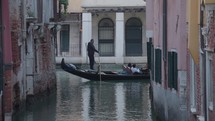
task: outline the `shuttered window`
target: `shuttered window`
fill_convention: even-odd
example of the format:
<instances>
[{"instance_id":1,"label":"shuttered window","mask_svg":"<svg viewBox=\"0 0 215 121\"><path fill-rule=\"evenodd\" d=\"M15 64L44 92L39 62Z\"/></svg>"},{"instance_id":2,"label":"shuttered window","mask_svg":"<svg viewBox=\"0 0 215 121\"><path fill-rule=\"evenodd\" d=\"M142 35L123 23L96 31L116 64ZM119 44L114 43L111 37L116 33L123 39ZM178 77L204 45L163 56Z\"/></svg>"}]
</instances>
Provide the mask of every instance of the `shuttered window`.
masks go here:
<instances>
[{"instance_id":1,"label":"shuttered window","mask_svg":"<svg viewBox=\"0 0 215 121\"><path fill-rule=\"evenodd\" d=\"M157 83L161 83L161 49L155 49L155 80Z\"/></svg>"},{"instance_id":2,"label":"shuttered window","mask_svg":"<svg viewBox=\"0 0 215 121\"><path fill-rule=\"evenodd\" d=\"M149 38L149 42L147 42L147 59L148 69L151 69L151 52L152 42L152 38Z\"/></svg>"},{"instance_id":3,"label":"shuttered window","mask_svg":"<svg viewBox=\"0 0 215 121\"><path fill-rule=\"evenodd\" d=\"M213 80L213 72L214 74L213 69L213 54L208 52L206 52L206 80L207 84L208 100L208 107L212 112L214 107L213 105L214 95L213 97L214 93L213 95L214 90L213 89L214 85Z\"/></svg>"},{"instance_id":4,"label":"shuttered window","mask_svg":"<svg viewBox=\"0 0 215 121\"><path fill-rule=\"evenodd\" d=\"M154 79L154 47L152 43L151 48L151 77L153 81Z\"/></svg>"},{"instance_id":5,"label":"shuttered window","mask_svg":"<svg viewBox=\"0 0 215 121\"><path fill-rule=\"evenodd\" d=\"M195 71L196 73L196 66L192 57L190 56L189 60L190 58L190 65L189 63L190 67L190 102L191 106L189 107L191 107L191 111L192 113L196 113L197 102L196 98L197 92L196 94L197 90L197 85L196 78L195 74L196 75Z\"/></svg>"},{"instance_id":6,"label":"shuttered window","mask_svg":"<svg viewBox=\"0 0 215 121\"><path fill-rule=\"evenodd\" d=\"M43 0L38 0L37 3L37 11L38 15L37 16L38 18L37 19L38 23L42 23L43 19Z\"/></svg>"},{"instance_id":7,"label":"shuttered window","mask_svg":"<svg viewBox=\"0 0 215 121\"><path fill-rule=\"evenodd\" d=\"M131 18L127 20L125 27L125 46L126 56L142 56L142 23L140 19L138 18Z\"/></svg>"},{"instance_id":8,"label":"shuttered window","mask_svg":"<svg viewBox=\"0 0 215 121\"><path fill-rule=\"evenodd\" d=\"M2 13L2 2L0 2L0 8L1 6L0 11L0 91L3 90L3 38L2 40L3 36L2 33L3 35L2 22L3 18Z\"/></svg>"},{"instance_id":9,"label":"shuttered window","mask_svg":"<svg viewBox=\"0 0 215 121\"><path fill-rule=\"evenodd\" d=\"M102 19L99 23L98 27L98 31L99 47L99 51L101 56L114 56L114 24L112 20L108 18L106 18Z\"/></svg>"},{"instance_id":10,"label":"shuttered window","mask_svg":"<svg viewBox=\"0 0 215 121\"><path fill-rule=\"evenodd\" d=\"M178 87L177 83L178 73L177 69L178 71L177 66L177 53L175 52L168 52L168 84L169 88L175 88L173 89L177 90L177 85Z\"/></svg>"},{"instance_id":11,"label":"shuttered window","mask_svg":"<svg viewBox=\"0 0 215 121\"><path fill-rule=\"evenodd\" d=\"M62 25L62 28L60 34L60 39L61 37L60 41L61 45L60 43L61 47L60 45L61 52L69 52L69 25Z\"/></svg>"}]
</instances>

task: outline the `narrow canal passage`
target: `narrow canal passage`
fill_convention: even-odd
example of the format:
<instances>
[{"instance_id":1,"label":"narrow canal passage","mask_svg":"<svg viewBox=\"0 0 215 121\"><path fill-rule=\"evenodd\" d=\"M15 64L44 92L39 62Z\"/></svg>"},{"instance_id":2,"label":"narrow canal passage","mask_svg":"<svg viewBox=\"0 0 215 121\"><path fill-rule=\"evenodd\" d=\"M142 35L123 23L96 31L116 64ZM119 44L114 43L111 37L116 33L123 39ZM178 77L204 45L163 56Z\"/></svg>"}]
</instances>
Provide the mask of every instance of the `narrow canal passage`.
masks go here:
<instances>
[{"instance_id":1,"label":"narrow canal passage","mask_svg":"<svg viewBox=\"0 0 215 121\"><path fill-rule=\"evenodd\" d=\"M57 91L48 97L43 99L38 99L33 106L27 107L24 111L16 113L13 117L13 121L155 121L152 116L151 108L151 104L149 96L149 83L137 82L94 82L86 80L68 73L58 69L57 74Z\"/></svg>"}]
</instances>

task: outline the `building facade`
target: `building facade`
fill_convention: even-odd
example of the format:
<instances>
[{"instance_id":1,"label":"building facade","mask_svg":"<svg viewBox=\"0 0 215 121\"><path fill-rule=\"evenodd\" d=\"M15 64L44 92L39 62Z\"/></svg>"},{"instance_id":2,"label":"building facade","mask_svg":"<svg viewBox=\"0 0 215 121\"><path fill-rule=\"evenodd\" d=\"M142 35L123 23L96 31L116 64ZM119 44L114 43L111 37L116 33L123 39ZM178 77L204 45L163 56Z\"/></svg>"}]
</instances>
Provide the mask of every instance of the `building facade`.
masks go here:
<instances>
[{"instance_id":1,"label":"building facade","mask_svg":"<svg viewBox=\"0 0 215 121\"><path fill-rule=\"evenodd\" d=\"M187 121L187 96L186 92L187 86L187 67L186 62L187 54L187 49L186 12L186 0L151 0L147 0L146 13L146 23L147 27L146 34L148 41L148 46L151 51L150 55L151 61L150 67L151 73L151 82L153 103L153 108L158 117L162 120L169 121Z\"/></svg>"},{"instance_id":2,"label":"building facade","mask_svg":"<svg viewBox=\"0 0 215 121\"><path fill-rule=\"evenodd\" d=\"M213 68L214 70L214 8L215 0L200 0L196 1L188 0L189 1L183 0L179 1L175 0L165 0L161 1L157 0L147 0L146 13L146 20L147 26L146 35L148 40L148 44L151 50L151 62L150 66L153 103L153 107L159 118L163 120L186 121L214 121L214 102L215 97L214 92L214 84L215 80Z\"/></svg>"},{"instance_id":3,"label":"building facade","mask_svg":"<svg viewBox=\"0 0 215 121\"><path fill-rule=\"evenodd\" d=\"M75 1L69 1L68 7L67 14L63 19L62 24L62 28L58 35L56 58L56 62L59 63L62 58L66 58L68 62L76 63L80 63L87 64L88 60L86 47L91 38L95 40L94 46L100 51L100 55L95 55L96 62L101 61L101 63L118 63L120 64L132 62L133 63L143 63L147 62L147 56L146 39L145 32L146 28L145 19L145 2L140 0L130 1L129 0L123 1L107 1L103 0L99 1L91 0L84 0L79 2Z\"/></svg>"},{"instance_id":4,"label":"building facade","mask_svg":"<svg viewBox=\"0 0 215 121\"><path fill-rule=\"evenodd\" d=\"M1 69L0 73L1 77L0 76L1 87L0 85L2 103L1 108L1 120L8 121L12 121L12 115L15 110L21 108L21 104L25 102L28 98L48 92L56 87L55 66L54 44L56 39L54 38L56 34L58 24L54 22L56 14L56 0L45 0L47 1L39 0L2 0L0 3L1 7L0 14L1 14L0 39L0 54L1 58L0 63Z\"/></svg>"}]
</instances>

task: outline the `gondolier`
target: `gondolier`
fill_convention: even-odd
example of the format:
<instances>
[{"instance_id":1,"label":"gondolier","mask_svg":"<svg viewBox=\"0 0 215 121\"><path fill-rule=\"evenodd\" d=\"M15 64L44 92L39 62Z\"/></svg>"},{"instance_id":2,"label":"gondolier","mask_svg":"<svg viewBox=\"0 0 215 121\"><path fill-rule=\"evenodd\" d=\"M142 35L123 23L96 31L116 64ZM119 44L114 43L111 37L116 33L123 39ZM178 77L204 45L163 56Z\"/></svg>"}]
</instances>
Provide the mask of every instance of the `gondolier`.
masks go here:
<instances>
[{"instance_id":1,"label":"gondolier","mask_svg":"<svg viewBox=\"0 0 215 121\"><path fill-rule=\"evenodd\" d=\"M94 62L95 64L94 54L96 51L99 55L99 51L95 49L94 42L94 41L92 38L89 43L88 41L87 52L88 50L88 55L90 63L90 69L94 70Z\"/></svg>"}]
</instances>

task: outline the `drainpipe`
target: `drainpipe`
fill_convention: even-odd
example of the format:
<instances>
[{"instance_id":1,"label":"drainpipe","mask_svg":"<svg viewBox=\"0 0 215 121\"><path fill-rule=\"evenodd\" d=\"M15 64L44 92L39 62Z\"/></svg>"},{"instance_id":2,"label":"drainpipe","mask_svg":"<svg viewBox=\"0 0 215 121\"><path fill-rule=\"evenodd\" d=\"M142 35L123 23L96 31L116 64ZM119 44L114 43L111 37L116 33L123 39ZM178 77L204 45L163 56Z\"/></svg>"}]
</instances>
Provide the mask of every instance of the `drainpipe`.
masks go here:
<instances>
[{"instance_id":1,"label":"drainpipe","mask_svg":"<svg viewBox=\"0 0 215 121\"><path fill-rule=\"evenodd\" d=\"M22 39L25 40L26 38L26 0L22 0Z\"/></svg>"},{"instance_id":2,"label":"drainpipe","mask_svg":"<svg viewBox=\"0 0 215 121\"><path fill-rule=\"evenodd\" d=\"M26 31L27 33L26 28L26 0L22 0L21 3L22 8L21 15L22 19L21 20L21 26L22 34L21 41L22 39L21 44L22 48L21 46L22 51L26 53L25 45L26 43L26 35L27 37ZM23 64L24 62L23 66L25 69L22 71L24 71L23 75L24 85L21 86L24 86L25 89L24 90L26 93L27 89L26 91L27 87L26 89L27 82L26 81L26 58L25 53L23 57L21 57L21 60L24 60ZM26 99L26 94L25 92L24 95Z\"/></svg>"},{"instance_id":3,"label":"drainpipe","mask_svg":"<svg viewBox=\"0 0 215 121\"><path fill-rule=\"evenodd\" d=\"M164 67L164 80L167 80L167 60L166 62L167 58L167 0L163 0L163 53ZM167 88L167 81L165 81L165 88Z\"/></svg>"},{"instance_id":4,"label":"drainpipe","mask_svg":"<svg viewBox=\"0 0 215 121\"><path fill-rule=\"evenodd\" d=\"M55 22L58 21L57 12L57 0L53 0L53 8L54 20Z\"/></svg>"},{"instance_id":5,"label":"drainpipe","mask_svg":"<svg viewBox=\"0 0 215 121\"><path fill-rule=\"evenodd\" d=\"M3 103L3 97L2 99L3 95L3 80L4 82L3 77L3 25L2 18L3 20L2 15L2 1L0 1L0 100L1 98L0 103L1 112L0 116L1 114L0 120L3 120L3 106L4 108Z\"/></svg>"},{"instance_id":6,"label":"drainpipe","mask_svg":"<svg viewBox=\"0 0 215 121\"><path fill-rule=\"evenodd\" d=\"M163 58L165 62L167 58L167 0L163 0Z\"/></svg>"},{"instance_id":7,"label":"drainpipe","mask_svg":"<svg viewBox=\"0 0 215 121\"><path fill-rule=\"evenodd\" d=\"M202 62L203 66L202 64L203 72L203 81L204 79L203 83L204 82L203 86L204 90L203 89L204 93L204 98L203 96L204 100L203 98L204 101L203 103L204 105L204 109L203 107L204 113L205 121L207 121L208 116L207 111L207 89L206 74L206 55L205 46L204 37L202 33L203 23L204 25L203 21L204 22L203 18L204 16L204 3L201 3L200 16L200 33L201 37L200 35L201 43L201 49L203 52L203 57Z\"/></svg>"},{"instance_id":8,"label":"drainpipe","mask_svg":"<svg viewBox=\"0 0 215 121\"><path fill-rule=\"evenodd\" d=\"M2 18L3 20L2 15L2 0L0 3L0 17L1 15L0 20L0 70L1 68L0 73L0 93L3 89L3 25Z\"/></svg>"}]
</instances>

